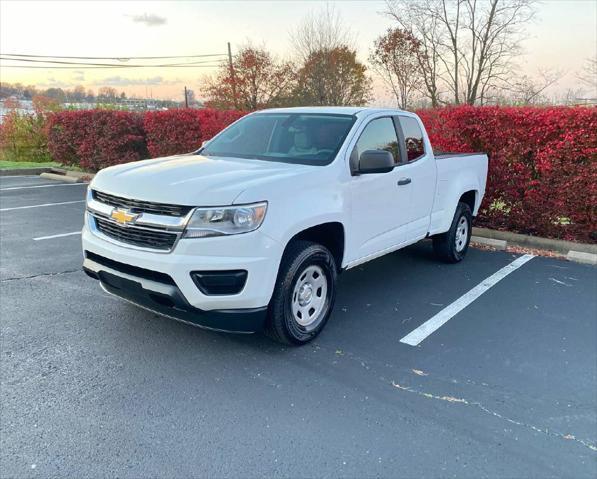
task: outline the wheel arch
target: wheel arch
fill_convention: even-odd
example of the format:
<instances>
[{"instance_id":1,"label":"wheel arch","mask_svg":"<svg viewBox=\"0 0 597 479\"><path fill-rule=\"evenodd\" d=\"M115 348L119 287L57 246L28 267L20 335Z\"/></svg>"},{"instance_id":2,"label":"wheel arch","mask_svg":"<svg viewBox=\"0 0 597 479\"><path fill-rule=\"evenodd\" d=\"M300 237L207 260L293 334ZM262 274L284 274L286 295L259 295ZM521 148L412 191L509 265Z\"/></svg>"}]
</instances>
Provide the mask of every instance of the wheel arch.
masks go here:
<instances>
[{"instance_id":1,"label":"wheel arch","mask_svg":"<svg viewBox=\"0 0 597 479\"><path fill-rule=\"evenodd\" d=\"M329 221L305 228L293 235L286 244L283 255L285 254L288 247L294 240L302 240L311 241L325 246L332 254L336 263L336 267L339 273L341 269L345 251L346 237L344 225L338 221Z\"/></svg>"},{"instance_id":2,"label":"wheel arch","mask_svg":"<svg viewBox=\"0 0 597 479\"><path fill-rule=\"evenodd\" d=\"M460 197L457 204L462 202L468 205L474 217L476 213L477 200L479 193L476 189L472 189L463 193Z\"/></svg>"}]
</instances>

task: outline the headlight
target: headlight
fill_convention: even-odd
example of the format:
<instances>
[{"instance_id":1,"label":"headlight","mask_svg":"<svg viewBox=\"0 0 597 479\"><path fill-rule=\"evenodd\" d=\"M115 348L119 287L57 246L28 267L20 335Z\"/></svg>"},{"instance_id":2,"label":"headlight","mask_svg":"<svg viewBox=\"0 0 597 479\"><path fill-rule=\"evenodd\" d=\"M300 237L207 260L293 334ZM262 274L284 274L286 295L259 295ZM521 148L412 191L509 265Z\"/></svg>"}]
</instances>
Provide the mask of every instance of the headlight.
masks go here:
<instances>
[{"instance_id":1,"label":"headlight","mask_svg":"<svg viewBox=\"0 0 597 479\"><path fill-rule=\"evenodd\" d=\"M225 207L196 208L193 213L189 221L183 234L183 238L197 238L245 233L255 230L260 226L264 219L267 207L267 202L253 204Z\"/></svg>"}]
</instances>

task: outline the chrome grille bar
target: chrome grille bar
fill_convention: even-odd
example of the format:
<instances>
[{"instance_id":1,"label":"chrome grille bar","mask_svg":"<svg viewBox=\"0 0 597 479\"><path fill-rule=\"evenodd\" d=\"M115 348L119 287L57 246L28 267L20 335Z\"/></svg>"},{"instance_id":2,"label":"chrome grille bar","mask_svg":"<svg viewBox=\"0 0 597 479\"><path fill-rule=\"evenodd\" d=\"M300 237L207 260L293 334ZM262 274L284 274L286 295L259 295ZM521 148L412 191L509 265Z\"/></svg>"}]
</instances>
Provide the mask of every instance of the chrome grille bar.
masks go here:
<instances>
[{"instance_id":1,"label":"chrome grille bar","mask_svg":"<svg viewBox=\"0 0 597 479\"><path fill-rule=\"evenodd\" d=\"M96 217L95 221L97 229L103 234L121 242L143 247L170 251L174 245L177 239L177 234L173 233L164 232L131 226L122 226L114 222Z\"/></svg>"},{"instance_id":2,"label":"chrome grille bar","mask_svg":"<svg viewBox=\"0 0 597 479\"><path fill-rule=\"evenodd\" d=\"M115 198L122 199L113 195L109 195L95 190L89 190L87 197L87 210L90 216L88 224L93 233L119 245L132 248L164 253L170 252L182 235L187 222L192 214L194 207L171 205L126 199L126 203L111 200ZM123 224L114 220L111 215L115 208L121 208L139 214L133 224ZM149 211L158 211L169 212L165 214L157 214ZM184 216L177 215L186 211ZM146 205L152 205L151 209ZM170 213L176 211L176 215Z\"/></svg>"},{"instance_id":3,"label":"chrome grille bar","mask_svg":"<svg viewBox=\"0 0 597 479\"><path fill-rule=\"evenodd\" d=\"M149 213L164 216L184 217L194 208L190 206L166 204L146 201L136 200L113 195L96 190L92 190L92 198L100 202L113 207L118 207L127 209L137 213Z\"/></svg>"}]
</instances>

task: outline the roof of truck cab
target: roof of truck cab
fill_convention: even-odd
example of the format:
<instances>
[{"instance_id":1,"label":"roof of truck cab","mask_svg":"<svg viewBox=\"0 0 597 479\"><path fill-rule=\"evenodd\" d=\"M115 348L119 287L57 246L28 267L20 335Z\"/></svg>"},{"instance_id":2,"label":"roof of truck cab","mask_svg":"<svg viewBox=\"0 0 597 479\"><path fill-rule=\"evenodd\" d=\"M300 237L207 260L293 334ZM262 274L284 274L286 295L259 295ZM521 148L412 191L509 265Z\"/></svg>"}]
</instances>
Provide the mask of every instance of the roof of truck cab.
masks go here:
<instances>
[{"instance_id":1,"label":"roof of truck cab","mask_svg":"<svg viewBox=\"0 0 597 479\"><path fill-rule=\"evenodd\" d=\"M356 115L360 113L389 112L395 113L401 110L393 109L384 109L360 107L334 106L313 106L309 107L301 107L279 108L262 110L255 113L304 113L335 114Z\"/></svg>"}]
</instances>

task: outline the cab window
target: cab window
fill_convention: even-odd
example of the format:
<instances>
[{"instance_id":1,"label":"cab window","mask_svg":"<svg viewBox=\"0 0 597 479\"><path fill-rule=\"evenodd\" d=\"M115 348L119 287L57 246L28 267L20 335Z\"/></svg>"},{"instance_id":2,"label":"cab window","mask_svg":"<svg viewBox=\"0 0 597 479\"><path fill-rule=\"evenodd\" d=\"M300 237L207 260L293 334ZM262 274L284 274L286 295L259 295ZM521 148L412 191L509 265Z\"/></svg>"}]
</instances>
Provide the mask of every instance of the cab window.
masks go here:
<instances>
[{"instance_id":1,"label":"cab window","mask_svg":"<svg viewBox=\"0 0 597 479\"><path fill-rule=\"evenodd\" d=\"M404 135L407 158L408 162L413 162L425 155L425 150L424 146L423 133L417 119L410 117L400 116L399 121Z\"/></svg>"},{"instance_id":2,"label":"cab window","mask_svg":"<svg viewBox=\"0 0 597 479\"><path fill-rule=\"evenodd\" d=\"M373 120L365 127L356 145L358 157L365 151L370 150L385 150L390 152L393 156L395 165L400 163L400 156L397 136L393 121L390 117L385 117Z\"/></svg>"}]
</instances>

